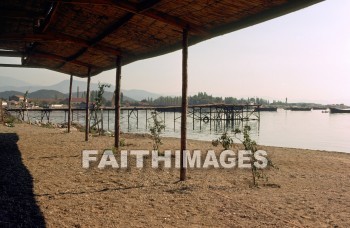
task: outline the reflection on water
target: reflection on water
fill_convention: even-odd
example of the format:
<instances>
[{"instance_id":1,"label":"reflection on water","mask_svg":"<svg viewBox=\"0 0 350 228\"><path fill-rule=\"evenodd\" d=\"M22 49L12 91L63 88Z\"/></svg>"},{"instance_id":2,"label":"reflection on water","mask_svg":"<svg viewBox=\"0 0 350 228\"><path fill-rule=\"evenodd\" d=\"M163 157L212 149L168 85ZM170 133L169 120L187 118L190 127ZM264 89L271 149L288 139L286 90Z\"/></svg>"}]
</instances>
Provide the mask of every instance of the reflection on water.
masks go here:
<instances>
[{"instance_id":1,"label":"reflection on water","mask_svg":"<svg viewBox=\"0 0 350 228\"><path fill-rule=\"evenodd\" d=\"M251 121L248 123L251 127L252 138L259 144L264 145L299 148L314 149L331 151L350 152L350 114L336 114L324 113L320 110L304 111L288 111L280 109L276 112L261 112L261 117L260 121ZM242 129L243 125L248 122L220 122L210 121L206 123L195 120L193 125L192 116L188 115L188 138L192 139L205 140L210 141L217 138L224 131L232 132L233 129L238 128ZM146 123L146 111L138 111L138 121L136 121L136 113L131 113L128 126L128 111L122 111L121 128L123 132L138 132L142 133L149 132L148 130L151 119L150 110L147 115L148 122ZM159 118L163 120L165 116L166 129L163 136L176 137L180 137L180 113L169 112L169 113L160 113ZM112 111L104 114L104 129L114 130L114 115ZM50 118L52 122L61 123L65 121L64 113L60 112L52 112ZM84 112L80 112L79 115L74 114L73 120L84 124ZM40 119L40 113L35 114L31 113L32 119Z\"/></svg>"}]
</instances>

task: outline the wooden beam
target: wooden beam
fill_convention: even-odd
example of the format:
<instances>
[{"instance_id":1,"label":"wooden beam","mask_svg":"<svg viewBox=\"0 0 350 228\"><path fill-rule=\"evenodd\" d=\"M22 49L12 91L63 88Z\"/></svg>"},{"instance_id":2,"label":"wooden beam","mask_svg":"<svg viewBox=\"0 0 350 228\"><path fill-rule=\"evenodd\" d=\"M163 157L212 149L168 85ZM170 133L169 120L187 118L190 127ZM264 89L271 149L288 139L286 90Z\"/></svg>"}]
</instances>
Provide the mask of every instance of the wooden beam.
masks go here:
<instances>
[{"instance_id":1,"label":"wooden beam","mask_svg":"<svg viewBox=\"0 0 350 228\"><path fill-rule=\"evenodd\" d=\"M161 1L153 0L145 1L142 3L138 4L123 0L113 0L112 2L107 0L99 0L92 2L89 0L59 0L59 2L67 4L72 4L103 5L107 5L116 7L134 14L138 14L143 15L148 17L162 22L173 26L177 28L182 32L182 29L186 27L190 32L203 35L207 34L207 31L199 26L196 25L190 22L154 9L152 8Z\"/></svg>"},{"instance_id":2,"label":"wooden beam","mask_svg":"<svg viewBox=\"0 0 350 228\"><path fill-rule=\"evenodd\" d=\"M114 57L122 53L120 51L110 47L101 44L97 44L92 47L90 46L90 42L86 41L86 40L59 33L53 33L47 32L44 34L0 34L0 41L21 41L30 43L31 42L38 42L42 43L53 42L58 42L60 43L65 42L77 44L80 46L85 47L89 47L107 54Z\"/></svg>"},{"instance_id":3,"label":"wooden beam","mask_svg":"<svg viewBox=\"0 0 350 228\"><path fill-rule=\"evenodd\" d=\"M45 53L39 52L34 52L29 54L29 57L40 58L45 59L49 59L64 62L64 63L68 62L67 58L60 56L52 54ZM75 65L86 67L92 67L97 69L99 68L90 64L85 63L77 60L72 60L74 61L70 61L70 63L74 64Z\"/></svg>"},{"instance_id":4,"label":"wooden beam","mask_svg":"<svg viewBox=\"0 0 350 228\"><path fill-rule=\"evenodd\" d=\"M46 68L43 66L32 66L17 64L0 64L0 67L4 67L17 68Z\"/></svg>"},{"instance_id":5,"label":"wooden beam","mask_svg":"<svg viewBox=\"0 0 350 228\"><path fill-rule=\"evenodd\" d=\"M207 33L205 30L198 26L194 24L176 17L169 15L160 11L154 10L155 9L151 9L140 14L154 19L160 21L178 28L178 29L182 29L186 27L187 27L188 31L192 32L193 33L204 35L208 34Z\"/></svg>"},{"instance_id":6,"label":"wooden beam","mask_svg":"<svg viewBox=\"0 0 350 228\"><path fill-rule=\"evenodd\" d=\"M14 41L33 42L55 42L59 41L68 42L73 42L70 40L60 40L58 37L51 34L21 34L17 33L13 34L9 33L8 34L4 33L6 34L0 34L0 41Z\"/></svg>"},{"instance_id":7,"label":"wooden beam","mask_svg":"<svg viewBox=\"0 0 350 228\"><path fill-rule=\"evenodd\" d=\"M91 73L91 69L89 66L88 71L87 85L86 102L86 106L85 126L85 141L88 141L89 137L90 124L89 121L89 107L90 93L90 89Z\"/></svg>"},{"instance_id":8,"label":"wooden beam","mask_svg":"<svg viewBox=\"0 0 350 228\"><path fill-rule=\"evenodd\" d=\"M81 56L87 51L89 47L93 47L106 37L120 28L124 25L129 21L130 21L134 14L130 13L129 13L114 23L101 33L90 41L88 47L83 48L79 50L79 51L67 58L68 60L68 62L73 61L80 57ZM65 65L63 64L61 67L62 67Z\"/></svg>"},{"instance_id":9,"label":"wooden beam","mask_svg":"<svg viewBox=\"0 0 350 228\"><path fill-rule=\"evenodd\" d=\"M70 133L71 123L71 118L72 110L71 106L72 94L72 86L73 80L73 76L71 73L70 78L69 92L68 109L68 121L67 132Z\"/></svg>"},{"instance_id":10,"label":"wooden beam","mask_svg":"<svg viewBox=\"0 0 350 228\"><path fill-rule=\"evenodd\" d=\"M37 33L41 33L41 34L45 33L49 26L56 16L56 13L59 6L59 3L51 3L51 5L46 14L42 23L41 23L40 19L37 23L39 24L35 24L33 30ZM35 42L31 43L29 50L32 51L36 49L36 48L39 44L38 42ZM26 64L29 62L30 58L30 56L28 56L23 63Z\"/></svg>"},{"instance_id":11,"label":"wooden beam","mask_svg":"<svg viewBox=\"0 0 350 228\"><path fill-rule=\"evenodd\" d=\"M117 56L116 63L116 81L115 100L115 143L115 147L118 148L119 148L120 144L120 119L121 95L121 66L122 68L121 61L122 57L121 56Z\"/></svg>"},{"instance_id":12,"label":"wooden beam","mask_svg":"<svg viewBox=\"0 0 350 228\"><path fill-rule=\"evenodd\" d=\"M0 51L0 56L7 57L22 57L23 55L23 53L22 52L12 51Z\"/></svg>"},{"instance_id":13,"label":"wooden beam","mask_svg":"<svg viewBox=\"0 0 350 228\"><path fill-rule=\"evenodd\" d=\"M111 34L115 32L120 28L130 21L133 17L135 13L133 12L129 12L131 13L128 13L120 19L118 20L90 41L88 47L83 48L81 49L76 53L69 57L68 58L68 62L73 61L83 55L88 49L88 48L93 47L99 43L102 40ZM124 5L124 7L129 4L132 8L136 10L137 13L146 11L153 7L153 6L161 1L157 0L150 0L148 1L144 1L143 3L139 4L130 4L129 2L123 1L115 1L115 4L119 4ZM61 67L65 66L63 64Z\"/></svg>"},{"instance_id":14,"label":"wooden beam","mask_svg":"<svg viewBox=\"0 0 350 228\"><path fill-rule=\"evenodd\" d=\"M38 28L38 32L42 33L46 32L51 23L55 20L57 11L58 11L59 5L61 3L57 2L53 2L51 5L50 9L48 11L45 19L42 25Z\"/></svg>"},{"instance_id":15,"label":"wooden beam","mask_svg":"<svg viewBox=\"0 0 350 228\"><path fill-rule=\"evenodd\" d=\"M184 153L187 149L187 118L188 100L187 96L188 86L188 74L187 70L188 52L188 32L186 28L183 30L182 49L182 93L181 126L181 141L180 162L180 181L182 181L186 180L186 164L183 163L188 161L186 159L184 162Z\"/></svg>"},{"instance_id":16,"label":"wooden beam","mask_svg":"<svg viewBox=\"0 0 350 228\"><path fill-rule=\"evenodd\" d=\"M44 18L44 16L34 12L24 10L6 9L0 9L0 18L6 18L23 19L27 19L32 20L37 19Z\"/></svg>"},{"instance_id":17,"label":"wooden beam","mask_svg":"<svg viewBox=\"0 0 350 228\"><path fill-rule=\"evenodd\" d=\"M202 28L180 18L175 17L160 11L153 9L152 10L153 5L145 5L143 9L137 5L124 0L115 0L113 1L115 5L115 6L119 8L135 14L140 14L176 27L182 31L183 28L187 28L187 30L188 30L195 33L206 34L206 32ZM155 6L158 2L159 1L153 1Z\"/></svg>"},{"instance_id":18,"label":"wooden beam","mask_svg":"<svg viewBox=\"0 0 350 228\"><path fill-rule=\"evenodd\" d=\"M142 2L137 5L138 11L138 13L141 13L155 7L156 5L162 1L163 0L147 0Z\"/></svg>"}]
</instances>

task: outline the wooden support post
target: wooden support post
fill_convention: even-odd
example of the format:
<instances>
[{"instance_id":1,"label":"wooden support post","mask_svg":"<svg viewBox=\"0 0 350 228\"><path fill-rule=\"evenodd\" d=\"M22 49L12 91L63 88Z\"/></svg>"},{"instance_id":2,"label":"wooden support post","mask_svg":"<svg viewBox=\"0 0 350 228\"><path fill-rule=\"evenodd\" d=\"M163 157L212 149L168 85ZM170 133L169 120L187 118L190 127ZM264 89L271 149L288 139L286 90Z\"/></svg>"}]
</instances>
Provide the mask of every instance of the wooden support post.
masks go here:
<instances>
[{"instance_id":1,"label":"wooden support post","mask_svg":"<svg viewBox=\"0 0 350 228\"><path fill-rule=\"evenodd\" d=\"M130 110L128 108L128 130L130 130Z\"/></svg>"},{"instance_id":2,"label":"wooden support post","mask_svg":"<svg viewBox=\"0 0 350 228\"><path fill-rule=\"evenodd\" d=\"M138 123L139 119L138 114L138 109L136 109L136 113L137 123L137 130L138 128Z\"/></svg>"},{"instance_id":3,"label":"wooden support post","mask_svg":"<svg viewBox=\"0 0 350 228\"><path fill-rule=\"evenodd\" d=\"M116 148L119 148L120 144L120 116L121 98L120 100L121 92L121 68L121 62L122 58L121 56L117 56L116 61L116 81L115 100L115 143L114 143Z\"/></svg>"},{"instance_id":4,"label":"wooden support post","mask_svg":"<svg viewBox=\"0 0 350 228\"><path fill-rule=\"evenodd\" d=\"M193 131L195 128L195 109L193 106L192 111L192 119L193 127Z\"/></svg>"},{"instance_id":5,"label":"wooden support post","mask_svg":"<svg viewBox=\"0 0 350 228\"><path fill-rule=\"evenodd\" d=\"M148 116L147 112L148 112L146 108L145 112L146 110L146 130L148 126L147 127L148 118L147 120Z\"/></svg>"},{"instance_id":6,"label":"wooden support post","mask_svg":"<svg viewBox=\"0 0 350 228\"><path fill-rule=\"evenodd\" d=\"M72 111L71 104L72 92L72 88L73 76L71 73L70 78L69 94L68 107L68 123L67 130L68 134L70 132L71 124L71 119Z\"/></svg>"},{"instance_id":7,"label":"wooden support post","mask_svg":"<svg viewBox=\"0 0 350 228\"><path fill-rule=\"evenodd\" d=\"M174 107L174 131L175 133L176 125L176 110Z\"/></svg>"},{"instance_id":8,"label":"wooden support post","mask_svg":"<svg viewBox=\"0 0 350 228\"><path fill-rule=\"evenodd\" d=\"M202 109L200 106L199 110L199 114L200 126L200 131L201 131L202 117Z\"/></svg>"},{"instance_id":9,"label":"wooden support post","mask_svg":"<svg viewBox=\"0 0 350 228\"><path fill-rule=\"evenodd\" d=\"M89 137L89 130L90 125L89 116L89 105L90 93L90 89L91 73L91 69L89 66L88 71L87 87L86 100L86 105L85 122L85 141L88 141Z\"/></svg>"},{"instance_id":10,"label":"wooden support post","mask_svg":"<svg viewBox=\"0 0 350 228\"><path fill-rule=\"evenodd\" d=\"M1 114L0 112L1 116L1 121L4 126L5 124L4 115L3 106L2 105L3 101L4 100L0 99L0 104Z\"/></svg>"},{"instance_id":11,"label":"wooden support post","mask_svg":"<svg viewBox=\"0 0 350 228\"><path fill-rule=\"evenodd\" d=\"M210 125L210 132L211 130L211 126L212 126L211 122L212 118L212 109L210 105L209 109L210 107L210 111L208 112L210 112L209 117L210 115L209 119Z\"/></svg>"},{"instance_id":12,"label":"wooden support post","mask_svg":"<svg viewBox=\"0 0 350 228\"><path fill-rule=\"evenodd\" d=\"M231 129L234 130L234 109L235 108L231 107Z\"/></svg>"},{"instance_id":13,"label":"wooden support post","mask_svg":"<svg viewBox=\"0 0 350 228\"><path fill-rule=\"evenodd\" d=\"M103 127L104 124L103 119L103 115L104 111L102 107L100 110L101 120L101 131L102 135L104 131L104 125Z\"/></svg>"},{"instance_id":14,"label":"wooden support post","mask_svg":"<svg viewBox=\"0 0 350 228\"><path fill-rule=\"evenodd\" d=\"M166 111L164 109L164 115L163 113L164 117L164 121L163 119L164 125L165 127L165 121L166 115Z\"/></svg>"},{"instance_id":15,"label":"wooden support post","mask_svg":"<svg viewBox=\"0 0 350 228\"><path fill-rule=\"evenodd\" d=\"M182 107L181 112L182 110L181 119L181 142L180 163L180 181L182 181L186 180L186 168L184 162L184 152L186 151L187 147L187 117L188 99L187 95L188 87L188 74L187 70L188 48L188 32L187 28L183 29L182 51Z\"/></svg>"},{"instance_id":16,"label":"wooden support post","mask_svg":"<svg viewBox=\"0 0 350 228\"><path fill-rule=\"evenodd\" d=\"M107 128L109 132L109 117L110 119L109 115L109 111L110 111L108 108L107 113Z\"/></svg>"}]
</instances>

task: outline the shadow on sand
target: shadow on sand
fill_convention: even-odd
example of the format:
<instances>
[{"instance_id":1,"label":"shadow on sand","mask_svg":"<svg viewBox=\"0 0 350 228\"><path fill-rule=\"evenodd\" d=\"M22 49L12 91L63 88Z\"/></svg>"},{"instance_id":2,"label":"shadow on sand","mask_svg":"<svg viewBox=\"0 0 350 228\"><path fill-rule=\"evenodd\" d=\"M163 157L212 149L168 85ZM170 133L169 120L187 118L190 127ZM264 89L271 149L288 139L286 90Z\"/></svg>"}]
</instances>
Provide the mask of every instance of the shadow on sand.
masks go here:
<instances>
[{"instance_id":1,"label":"shadow on sand","mask_svg":"<svg viewBox=\"0 0 350 228\"><path fill-rule=\"evenodd\" d=\"M41 211L35 200L33 190L33 179L30 173L22 162L21 153L17 145L18 135L14 133L0 133L0 227L45 227L45 221Z\"/></svg>"}]
</instances>

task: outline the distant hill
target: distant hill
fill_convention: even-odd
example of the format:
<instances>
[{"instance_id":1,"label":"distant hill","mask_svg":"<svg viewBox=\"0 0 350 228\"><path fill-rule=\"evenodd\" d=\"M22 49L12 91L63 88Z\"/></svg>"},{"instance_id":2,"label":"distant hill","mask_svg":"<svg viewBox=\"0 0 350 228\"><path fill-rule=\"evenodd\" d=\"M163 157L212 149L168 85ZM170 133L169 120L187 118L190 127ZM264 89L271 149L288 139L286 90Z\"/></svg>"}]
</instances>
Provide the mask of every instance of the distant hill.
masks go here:
<instances>
[{"instance_id":1,"label":"distant hill","mask_svg":"<svg viewBox=\"0 0 350 228\"><path fill-rule=\"evenodd\" d=\"M28 98L35 99L64 99L69 97L69 93L65 93L65 94L55 90L45 90L41 90L35 91L28 94ZM0 92L0 98L7 100L8 100L10 96L17 95L24 95L24 93L19 91L11 90L12 91L8 91ZM108 92L107 90L104 94L104 98L109 101L111 101L113 97L113 92ZM124 95L123 97L124 101L135 102L136 100ZM76 92L72 92L72 98L77 97L77 93ZM80 96L81 97L84 92L84 91L79 92Z\"/></svg>"},{"instance_id":2,"label":"distant hill","mask_svg":"<svg viewBox=\"0 0 350 228\"><path fill-rule=\"evenodd\" d=\"M1 87L0 88L4 86L12 87L25 86L31 86L31 84L27 82L21 80L15 79L11 77L0 76Z\"/></svg>"},{"instance_id":3,"label":"distant hill","mask_svg":"<svg viewBox=\"0 0 350 228\"><path fill-rule=\"evenodd\" d=\"M0 80L1 84L0 88L0 92L7 91L19 91L23 93L28 90L30 92L42 90L54 90L64 94L68 94L69 90L69 80L65 80L53 85L48 86L44 86L32 85L23 81L14 79L7 77L0 76ZM156 99L162 95L142 90L134 90L136 89L128 90L122 90L123 94L126 99L130 99L130 101L139 101L143 99L147 99L149 98ZM80 95L81 93L86 90L86 82L83 81L73 80L72 90L76 93L79 86ZM92 90L98 90L98 83L91 83L90 88ZM106 96L108 91L109 92L113 93L115 89L113 85L109 88L106 88ZM108 96L112 97L113 94ZM8 97L3 97L8 99Z\"/></svg>"},{"instance_id":4,"label":"distant hill","mask_svg":"<svg viewBox=\"0 0 350 228\"><path fill-rule=\"evenodd\" d=\"M43 90L34 91L36 92L31 92L28 94L28 98L35 99L64 99L68 97L67 95L58 91L54 90L49 90L41 89Z\"/></svg>"},{"instance_id":5,"label":"distant hill","mask_svg":"<svg viewBox=\"0 0 350 228\"><path fill-rule=\"evenodd\" d=\"M155 99L161 96L162 95L150 92L143 90L139 90L134 89L130 90L122 90L124 96L126 96L136 100L141 101L142 99L146 99L150 98Z\"/></svg>"},{"instance_id":6,"label":"distant hill","mask_svg":"<svg viewBox=\"0 0 350 228\"><path fill-rule=\"evenodd\" d=\"M103 95L103 96L106 100L111 101L113 97L114 92L105 91ZM124 95L123 94L123 99L124 101L135 102L136 100ZM77 97L77 92L72 92L72 97ZM79 93L79 97L81 97L84 92L84 91L80 92ZM67 92L66 96L68 97L69 95Z\"/></svg>"},{"instance_id":7,"label":"distant hill","mask_svg":"<svg viewBox=\"0 0 350 228\"><path fill-rule=\"evenodd\" d=\"M0 92L0 98L7 100L8 100L10 96L17 95L23 95L24 93L17 91L12 90L8 91Z\"/></svg>"}]
</instances>

